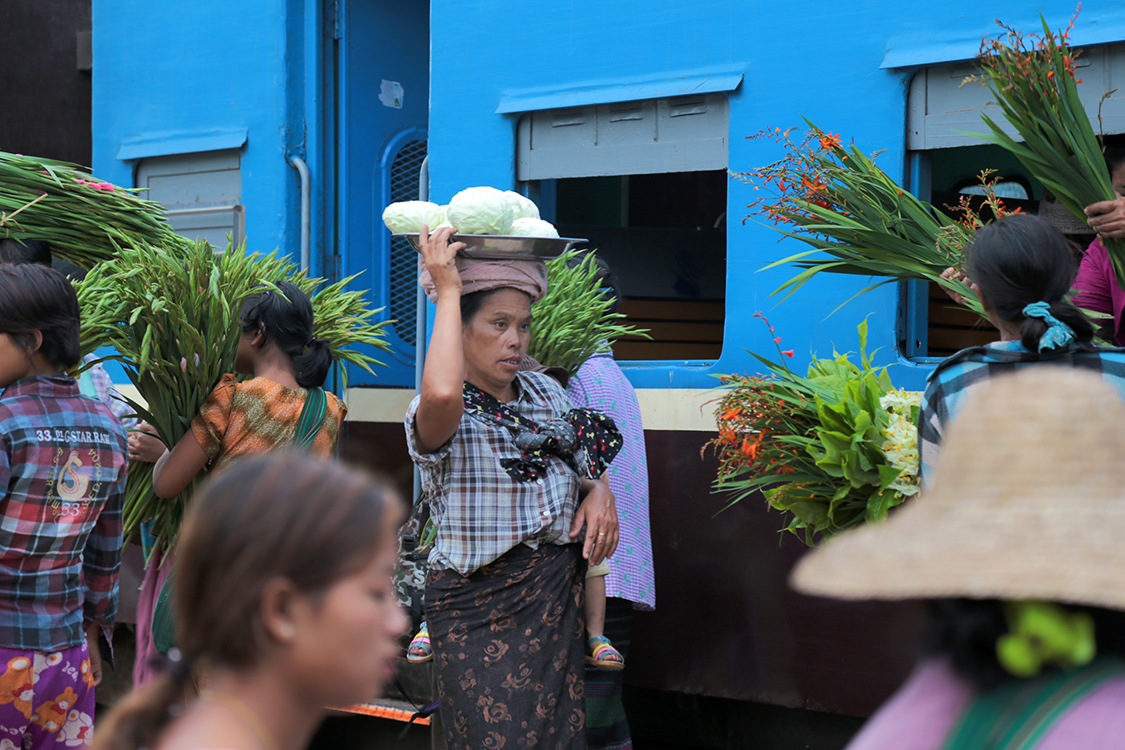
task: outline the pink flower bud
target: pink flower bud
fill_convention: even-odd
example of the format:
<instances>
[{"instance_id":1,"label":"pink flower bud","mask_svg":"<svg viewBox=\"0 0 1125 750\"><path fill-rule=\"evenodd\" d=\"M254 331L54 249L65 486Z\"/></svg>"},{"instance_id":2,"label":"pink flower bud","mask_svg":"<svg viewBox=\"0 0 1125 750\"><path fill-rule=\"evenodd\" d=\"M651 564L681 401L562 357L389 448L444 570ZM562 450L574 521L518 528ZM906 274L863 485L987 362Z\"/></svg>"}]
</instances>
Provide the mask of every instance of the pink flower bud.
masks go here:
<instances>
[{"instance_id":1,"label":"pink flower bud","mask_svg":"<svg viewBox=\"0 0 1125 750\"><path fill-rule=\"evenodd\" d=\"M187 368L187 361L186 357L182 357L184 358L181 358L181 363L180 363L182 371L186 372Z\"/></svg>"}]
</instances>

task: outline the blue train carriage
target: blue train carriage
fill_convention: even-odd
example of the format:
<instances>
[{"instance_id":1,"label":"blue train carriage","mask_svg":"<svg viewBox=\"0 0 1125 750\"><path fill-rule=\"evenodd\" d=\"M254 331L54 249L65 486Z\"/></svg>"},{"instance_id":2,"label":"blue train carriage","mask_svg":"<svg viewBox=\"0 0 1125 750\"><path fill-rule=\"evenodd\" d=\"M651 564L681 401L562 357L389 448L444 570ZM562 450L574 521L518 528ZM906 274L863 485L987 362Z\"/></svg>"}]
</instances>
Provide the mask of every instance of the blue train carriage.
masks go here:
<instances>
[{"instance_id":1,"label":"blue train carriage","mask_svg":"<svg viewBox=\"0 0 1125 750\"><path fill-rule=\"evenodd\" d=\"M992 335L946 306L939 291L917 284L886 285L832 312L868 281L821 276L782 304L769 294L793 272L762 267L803 247L745 216L753 191L727 174L780 158L771 142L745 138L763 129L799 125L802 115L873 153L886 173L934 204L950 203L985 167L998 169L1011 195L1035 210L1044 190L1008 155L957 131L977 131L989 99L982 89L958 86L995 19L1034 30L1040 10L1006 0L984 9L876 1L805 6L731 2L473 2L390 3L383 0L260 0L254 3L155 4L132 0L94 0L94 168L102 178L149 188L184 233L248 238L252 249L305 253L312 273L334 278L363 270L360 283L395 322L394 354L376 376L351 372L345 456L388 472L409 493L410 473L400 422L414 383L416 255L384 230L379 213L391 201L417 197L425 161L429 196L440 203L468 185L517 189L531 196L564 236L589 237L621 275L630 320L653 331L653 341L622 340L615 349L640 397L648 442L658 610L637 614L628 677L639 732L692 740L796 723L809 741L846 735L904 679L921 615L913 605L846 605L796 596L784 581L802 546L761 503L745 502L715 517L723 502L709 492L716 465L699 450L714 433L715 374L758 370L747 351L772 352L772 337L753 313L765 311L802 368L811 354L856 348L855 326L866 317L879 364L891 364L896 385L919 390L936 359ZM1116 3L1086 5L1070 38L1086 49L1079 63L1090 108L1125 72L1125 11ZM1125 132L1125 93L1114 93L1101 105L1105 132ZM1066 26L1072 8L1045 9L1051 26Z\"/></svg>"}]
</instances>

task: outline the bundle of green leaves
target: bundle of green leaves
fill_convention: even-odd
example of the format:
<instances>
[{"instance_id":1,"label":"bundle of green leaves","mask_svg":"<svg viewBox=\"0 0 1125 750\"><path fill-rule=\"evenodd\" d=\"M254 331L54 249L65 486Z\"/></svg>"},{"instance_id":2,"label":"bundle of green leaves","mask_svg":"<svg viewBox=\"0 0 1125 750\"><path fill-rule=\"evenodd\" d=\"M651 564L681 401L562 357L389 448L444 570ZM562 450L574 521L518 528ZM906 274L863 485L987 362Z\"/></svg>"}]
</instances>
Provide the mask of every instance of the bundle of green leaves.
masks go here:
<instances>
[{"instance_id":1,"label":"bundle of green leaves","mask_svg":"<svg viewBox=\"0 0 1125 750\"><path fill-rule=\"evenodd\" d=\"M961 279L941 277L946 268L962 266L962 248L981 221L966 201L957 210L963 215L956 220L901 187L854 145L844 147L839 136L823 131L806 119L809 131L769 129L753 137L773 140L784 148L784 157L764 167L734 175L765 195L749 205L750 216L767 220L782 234L799 240L814 248L776 261L766 268L793 264L803 270L772 293L787 298L821 272L886 277L856 294L861 294L897 279L930 280L965 298L967 306L984 316L978 300ZM1005 213L1003 203L992 194L990 209L999 216Z\"/></svg>"},{"instance_id":2,"label":"bundle of green leaves","mask_svg":"<svg viewBox=\"0 0 1125 750\"><path fill-rule=\"evenodd\" d=\"M622 336L635 336L649 338L647 330L623 323L625 314L609 312L612 302L602 291L599 272L593 252L571 251L547 262L548 288L546 296L535 305L528 355L547 366L565 368L572 376L591 355L610 351L613 343ZM569 262L576 258L582 258L577 264Z\"/></svg>"},{"instance_id":3,"label":"bundle of green leaves","mask_svg":"<svg viewBox=\"0 0 1125 750\"><path fill-rule=\"evenodd\" d=\"M1018 134L1019 140L1008 134L989 115L981 115L990 132L979 137L1002 147L1014 155L1062 203L1077 216L1083 216L1086 205L1115 198L1100 144L1078 92L1075 63L1079 53L1068 46L1067 39L1074 22L1073 17L1067 29L1053 33L1041 15L1043 35L1026 34L1001 23L1002 32L996 39L984 39L981 50L982 78L1000 106L1007 121ZM1119 284L1125 287L1125 240L1103 238Z\"/></svg>"},{"instance_id":4,"label":"bundle of green leaves","mask_svg":"<svg viewBox=\"0 0 1125 750\"><path fill-rule=\"evenodd\" d=\"M96 179L79 167L57 161L0 152L0 238L41 240L50 244L55 255L87 269L114 256L118 246L129 247L139 244L155 244L170 247L186 244L187 240L175 234L164 219L164 208L157 203L140 199L131 191Z\"/></svg>"},{"instance_id":5,"label":"bundle of green leaves","mask_svg":"<svg viewBox=\"0 0 1125 750\"><path fill-rule=\"evenodd\" d=\"M885 519L890 509L918 492L918 459L916 447L917 395L896 391L885 369L874 368L866 351L867 322L859 326L860 364L853 363L846 354L835 353L832 359L814 358L805 377L793 373L784 363L754 355L771 371L765 376L728 375L721 378L730 388L722 397L717 410L718 436L707 445L715 449L721 463L713 490L734 495L725 508L761 492L771 506L789 516L785 529L800 536L809 544L857 525Z\"/></svg>"},{"instance_id":6,"label":"bundle of green leaves","mask_svg":"<svg viewBox=\"0 0 1125 750\"><path fill-rule=\"evenodd\" d=\"M174 446L186 432L207 396L225 373L233 372L240 331L239 311L244 297L273 287L278 281L290 280L311 297L316 337L329 341L333 359L371 370L379 362L355 345L387 350L383 328L389 323L372 321L378 310L367 308L362 291L344 291L354 276L328 286L299 272L296 265L275 255L246 254L243 246L217 253L204 241L164 246L137 242L96 266L77 287L82 314L82 354L103 346L113 347L118 353L108 358L120 361L144 403L126 399L142 419L152 425L165 445ZM135 534L143 521L154 520L154 532L161 542L174 539L193 486L171 500L159 500L152 491L152 464L133 462L130 466L125 512L126 534Z\"/></svg>"}]
</instances>

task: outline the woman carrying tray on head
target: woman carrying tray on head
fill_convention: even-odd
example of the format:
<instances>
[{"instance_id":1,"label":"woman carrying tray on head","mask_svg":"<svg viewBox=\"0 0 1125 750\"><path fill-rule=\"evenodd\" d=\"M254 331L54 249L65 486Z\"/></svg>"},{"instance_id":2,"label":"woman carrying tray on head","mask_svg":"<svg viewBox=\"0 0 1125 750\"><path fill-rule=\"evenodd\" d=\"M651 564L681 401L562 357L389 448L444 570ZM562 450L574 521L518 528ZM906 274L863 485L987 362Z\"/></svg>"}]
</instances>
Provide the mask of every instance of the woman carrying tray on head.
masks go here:
<instances>
[{"instance_id":1,"label":"woman carrying tray on head","mask_svg":"<svg viewBox=\"0 0 1125 750\"><path fill-rule=\"evenodd\" d=\"M437 310L420 392L407 411L405 425L410 454L421 469L424 489L438 530L426 590L426 609L447 744L450 748L515 747L585 748L582 591L585 568L614 553L619 528L613 496L601 475L622 444L613 422L597 412L573 409L561 386L546 374L518 371L529 338L532 304L546 292L546 269L539 260L477 261L456 257L463 243L449 243L453 228L420 234L421 282Z\"/></svg>"}]
</instances>

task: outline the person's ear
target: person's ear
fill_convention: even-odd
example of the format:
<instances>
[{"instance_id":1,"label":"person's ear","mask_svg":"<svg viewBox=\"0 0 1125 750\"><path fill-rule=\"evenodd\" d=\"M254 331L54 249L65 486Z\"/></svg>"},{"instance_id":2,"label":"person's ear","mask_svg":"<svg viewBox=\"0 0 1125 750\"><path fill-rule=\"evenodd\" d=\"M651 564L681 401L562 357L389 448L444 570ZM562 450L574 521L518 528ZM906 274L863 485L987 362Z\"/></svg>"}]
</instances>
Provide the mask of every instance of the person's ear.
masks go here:
<instances>
[{"instance_id":1,"label":"person's ear","mask_svg":"<svg viewBox=\"0 0 1125 750\"><path fill-rule=\"evenodd\" d=\"M262 348L267 342L267 336L264 329L260 328L259 329L251 341L251 345L256 348Z\"/></svg>"},{"instance_id":2,"label":"person's ear","mask_svg":"<svg viewBox=\"0 0 1125 750\"><path fill-rule=\"evenodd\" d=\"M295 640L297 633L295 609L301 596L290 579L278 577L268 582L263 589L260 605L260 614L264 631L274 642L284 645L289 645Z\"/></svg>"}]
</instances>

